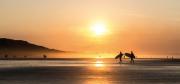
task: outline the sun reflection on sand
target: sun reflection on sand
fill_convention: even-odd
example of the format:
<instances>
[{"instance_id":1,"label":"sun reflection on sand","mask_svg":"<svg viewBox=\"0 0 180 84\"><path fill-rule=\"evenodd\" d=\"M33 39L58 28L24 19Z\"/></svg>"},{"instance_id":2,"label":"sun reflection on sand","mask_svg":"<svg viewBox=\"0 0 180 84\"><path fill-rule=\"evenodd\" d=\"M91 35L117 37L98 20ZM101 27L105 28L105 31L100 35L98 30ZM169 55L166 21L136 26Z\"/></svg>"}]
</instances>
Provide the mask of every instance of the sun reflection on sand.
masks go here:
<instances>
[{"instance_id":1,"label":"sun reflection on sand","mask_svg":"<svg viewBox=\"0 0 180 84\"><path fill-rule=\"evenodd\" d=\"M103 77L100 78L96 77L98 78L93 78L85 81L83 84L112 84L106 79L108 78L101 78Z\"/></svg>"},{"instance_id":2,"label":"sun reflection on sand","mask_svg":"<svg viewBox=\"0 0 180 84\"><path fill-rule=\"evenodd\" d=\"M95 64L96 67L104 67L105 66L103 61L96 61Z\"/></svg>"}]
</instances>

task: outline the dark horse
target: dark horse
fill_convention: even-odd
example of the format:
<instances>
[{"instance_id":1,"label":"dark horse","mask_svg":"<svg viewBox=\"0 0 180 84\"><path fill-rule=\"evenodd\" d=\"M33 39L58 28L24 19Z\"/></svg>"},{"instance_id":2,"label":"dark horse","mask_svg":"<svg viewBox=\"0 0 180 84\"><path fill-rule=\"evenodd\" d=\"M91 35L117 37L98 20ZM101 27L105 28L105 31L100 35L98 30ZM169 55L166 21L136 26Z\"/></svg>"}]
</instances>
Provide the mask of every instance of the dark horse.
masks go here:
<instances>
[{"instance_id":1,"label":"dark horse","mask_svg":"<svg viewBox=\"0 0 180 84\"><path fill-rule=\"evenodd\" d=\"M118 59L119 57L120 63L122 63L122 59L123 55L124 55L130 58L132 60L129 62L133 64L134 62L135 57L136 58L133 52L131 50L131 53L127 53L123 54L122 52L118 53L120 54L116 56L115 59Z\"/></svg>"}]
</instances>

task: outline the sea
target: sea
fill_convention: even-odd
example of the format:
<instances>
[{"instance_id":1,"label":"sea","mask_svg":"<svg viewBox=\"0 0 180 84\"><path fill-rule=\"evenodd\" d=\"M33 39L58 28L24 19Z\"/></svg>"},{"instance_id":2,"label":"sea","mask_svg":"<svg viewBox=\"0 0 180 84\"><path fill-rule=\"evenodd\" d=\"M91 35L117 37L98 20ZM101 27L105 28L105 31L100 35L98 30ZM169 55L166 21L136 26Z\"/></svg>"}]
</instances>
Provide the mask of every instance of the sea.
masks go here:
<instances>
[{"instance_id":1,"label":"sea","mask_svg":"<svg viewBox=\"0 0 180 84\"><path fill-rule=\"evenodd\" d=\"M160 59L136 59L134 64L131 64L129 59L123 59L123 62L121 63L117 60L111 58L105 59L88 59L74 58L73 59L69 59L47 60L0 60L0 84L180 84L180 62L176 61L177 62L171 61L163 61Z\"/></svg>"}]
</instances>

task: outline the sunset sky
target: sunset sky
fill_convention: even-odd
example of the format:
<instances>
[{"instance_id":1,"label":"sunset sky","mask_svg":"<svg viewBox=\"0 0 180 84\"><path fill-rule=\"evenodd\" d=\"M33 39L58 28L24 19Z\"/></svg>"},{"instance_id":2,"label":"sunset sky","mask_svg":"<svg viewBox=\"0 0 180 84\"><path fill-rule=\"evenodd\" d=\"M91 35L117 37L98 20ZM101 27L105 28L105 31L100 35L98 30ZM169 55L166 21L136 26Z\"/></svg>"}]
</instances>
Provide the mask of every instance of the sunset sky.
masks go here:
<instances>
[{"instance_id":1,"label":"sunset sky","mask_svg":"<svg viewBox=\"0 0 180 84\"><path fill-rule=\"evenodd\" d=\"M140 54L150 55L151 54L157 54L166 55L173 54L180 55L180 0L0 0L0 37L5 38L19 39L28 41L36 44L41 45L52 48L69 51L86 52L113 52L124 51L128 52L132 50Z\"/></svg>"}]
</instances>

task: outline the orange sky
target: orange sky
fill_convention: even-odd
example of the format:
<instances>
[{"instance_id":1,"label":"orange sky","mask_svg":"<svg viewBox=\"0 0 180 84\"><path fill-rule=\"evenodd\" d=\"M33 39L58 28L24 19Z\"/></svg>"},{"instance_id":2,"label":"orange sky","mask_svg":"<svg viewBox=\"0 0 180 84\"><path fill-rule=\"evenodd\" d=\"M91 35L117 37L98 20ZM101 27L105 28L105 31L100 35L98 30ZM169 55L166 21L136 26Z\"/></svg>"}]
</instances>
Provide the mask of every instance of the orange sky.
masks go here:
<instances>
[{"instance_id":1,"label":"orange sky","mask_svg":"<svg viewBox=\"0 0 180 84\"><path fill-rule=\"evenodd\" d=\"M128 52L132 50L139 54L143 54L147 55L156 54L166 55L173 54L180 54L180 24L179 26L180 20L180 0L116 0L50 0L0 0L0 36L3 37L9 38L26 40L36 44L39 44L50 48L54 48L62 50L84 52L117 52L120 50ZM90 28L97 22L101 21L106 26L107 30L106 34L99 36L94 36L95 32L92 32Z\"/></svg>"}]
</instances>

